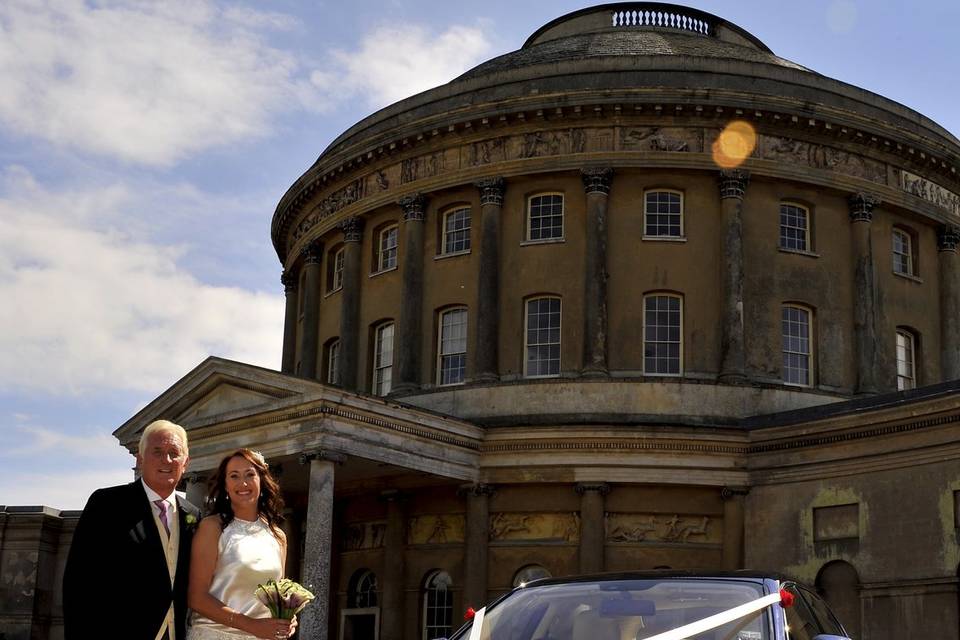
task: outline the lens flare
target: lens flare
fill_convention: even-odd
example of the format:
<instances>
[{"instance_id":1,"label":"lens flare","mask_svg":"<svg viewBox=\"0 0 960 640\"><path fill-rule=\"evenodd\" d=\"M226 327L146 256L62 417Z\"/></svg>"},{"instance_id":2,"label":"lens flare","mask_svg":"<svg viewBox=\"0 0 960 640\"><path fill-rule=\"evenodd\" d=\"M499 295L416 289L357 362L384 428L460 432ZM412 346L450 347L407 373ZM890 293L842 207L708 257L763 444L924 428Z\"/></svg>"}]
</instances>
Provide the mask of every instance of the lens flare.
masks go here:
<instances>
[{"instance_id":1,"label":"lens flare","mask_svg":"<svg viewBox=\"0 0 960 640\"><path fill-rule=\"evenodd\" d=\"M735 168L742 164L752 153L756 145L757 137L754 128L748 123L744 121L733 121L728 124L713 144L712 151L714 162L722 168L727 169Z\"/></svg>"}]
</instances>

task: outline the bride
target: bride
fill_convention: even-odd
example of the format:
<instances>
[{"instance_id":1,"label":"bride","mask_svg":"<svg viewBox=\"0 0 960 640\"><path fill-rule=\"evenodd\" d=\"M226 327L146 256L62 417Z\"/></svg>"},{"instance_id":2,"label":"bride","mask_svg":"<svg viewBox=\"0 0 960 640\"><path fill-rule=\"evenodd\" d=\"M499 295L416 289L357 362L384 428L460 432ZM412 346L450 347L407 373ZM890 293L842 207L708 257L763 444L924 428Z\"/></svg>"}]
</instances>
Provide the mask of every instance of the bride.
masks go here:
<instances>
[{"instance_id":1,"label":"bride","mask_svg":"<svg viewBox=\"0 0 960 640\"><path fill-rule=\"evenodd\" d=\"M295 630L296 622L271 617L268 609L254 595L258 584L283 578L287 539L279 526L283 506L278 484L272 477L262 454L243 448L228 456L220 463L208 500L214 513L202 520L193 538L187 603L193 612L186 640L235 640L257 638L276 640L286 638Z\"/></svg>"}]
</instances>

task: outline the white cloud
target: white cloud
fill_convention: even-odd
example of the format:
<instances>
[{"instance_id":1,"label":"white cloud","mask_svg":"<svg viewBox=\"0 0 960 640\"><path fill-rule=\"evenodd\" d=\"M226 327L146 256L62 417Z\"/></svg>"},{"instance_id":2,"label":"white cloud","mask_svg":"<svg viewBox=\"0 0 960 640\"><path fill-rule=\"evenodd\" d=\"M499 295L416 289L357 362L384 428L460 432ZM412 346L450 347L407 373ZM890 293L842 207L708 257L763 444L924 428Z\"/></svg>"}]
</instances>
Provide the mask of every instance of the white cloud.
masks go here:
<instances>
[{"instance_id":1,"label":"white cloud","mask_svg":"<svg viewBox=\"0 0 960 640\"><path fill-rule=\"evenodd\" d=\"M361 94L372 108L380 107L449 81L488 57L492 46L481 27L454 25L439 34L431 34L422 26L408 24L377 27L365 35L357 51L333 51L333 57L337 64L335 70L317 70L311 76L311 81L332 98Z\"/></svg>"},{"instance_id":2,"label":"white cloud","mask_svg":"<svg viewBox=\"0 0 960 640\"><path fill-rule=\"evenodd\" d=\"M306 104L319 106L307 80L297 78L299 71L295 56L268 45L257 30L292 28L296 21L281 14L236 8L222 10L210 0L123 1L91 4L81 0L8 0L0 4L0 123L12 132L47 140L54 144L150 165L169 165L197 151L267 134L275 112Z\"/></svg>"},{"instance_id":3,"label":"white cloud","mask_svg":"<svg viewBox=\"0 0 960 640\"><path fill-rule=\"evenodd\" d=\"M119 468L98 470L39 472L8 472L0 476L0 504L13 505L43 505L63 510L83 508L90 494L98 488L128 483L135 479L132 470L135 460L131 455L121 452L129 461L129 469Z\"/></svg>"},{"instance_id":4,"label":"white cloud","mask_svg":"<svg viewBox=\"0 0 960 640\"><path fill-rule=\"evenodd\" d=\"M46 427L30 425L18 425L12 428L26 440L21 443L15 435L7 446L0 451L0 459L35 455L41 453L60 453L69 452L69 456L85 458L113 457L120 449L118 441L107 432L96 432L89 434L73 435L57 431Z\"/></svg>"},{"instance_id":5,"label":"white cloud","mask_svg":"<svg viewBox=\"0 0 960 640\"><path fill-rule=\"evenodd\" d=\"M8 171L0 209L0 298L9 302L0 307L0 390L26 390L58 394L78 394L92 390L112 389L159 392L211 354L276 368L282 346L283 296L205 284L178 265L183 247L155 245L130 233L131 221L142 215L143 202L161 201L175 211L178 203L166 201L172 193L139 193L121 185L76 192L51 193L36 184L28 173L21 169Z\"/></svg>"}]
</instances>

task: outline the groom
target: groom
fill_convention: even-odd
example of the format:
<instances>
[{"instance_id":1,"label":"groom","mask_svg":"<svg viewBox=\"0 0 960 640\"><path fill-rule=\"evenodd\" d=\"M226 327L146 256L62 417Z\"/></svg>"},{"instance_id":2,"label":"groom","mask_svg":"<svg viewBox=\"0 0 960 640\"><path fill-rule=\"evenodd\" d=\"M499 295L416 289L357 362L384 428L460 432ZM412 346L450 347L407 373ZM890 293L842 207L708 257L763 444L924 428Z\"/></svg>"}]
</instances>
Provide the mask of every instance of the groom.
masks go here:
<instances>
[{"instance_id":1,"label":"groom","mask_svg":"<svg viewBox=\"0 0 960 640\"><path fill-rule=\"evenodd\" d=\"M174 492L189 462L186 431L181 427L164 419L148 424L141 436L137 458L142 478L130 484L100 489L92 494L75 529L63 578L63 603L65 640L77 640L94 637L138 640L185 640L186 597L192 534L199 518L199 510Z\"/></svg>"}]
</instances>

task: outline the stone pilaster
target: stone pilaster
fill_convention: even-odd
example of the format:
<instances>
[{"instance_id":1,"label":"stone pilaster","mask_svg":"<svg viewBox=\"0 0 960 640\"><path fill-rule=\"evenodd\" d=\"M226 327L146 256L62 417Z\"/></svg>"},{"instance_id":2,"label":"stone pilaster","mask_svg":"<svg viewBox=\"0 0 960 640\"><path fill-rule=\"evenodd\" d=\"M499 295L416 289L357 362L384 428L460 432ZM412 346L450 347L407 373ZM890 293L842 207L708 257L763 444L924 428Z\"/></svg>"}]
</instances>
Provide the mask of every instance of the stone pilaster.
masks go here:
<instances>
[{"instance_id":1,"label":"stone pilaster","mask_svg":"<svg viewBox=\"0 0 960 640\"><path fill-rule=\"evenodd\" d=\"M722 282L722 324L720 382L740 384L745 381L744 299L743 294L744 270L742 230L742 212L743 200L749 180L749 172L735 169L721 171L719 181L721 204L721 255L723 259L721 278Z\"/></svg>"},{"instance_id":2,"label":"stone pilaster","mask_svg":"<svg viewBox=\"0 0 960 640\"><path fill-rule=\"evenodd\" d=\"M610 490L609 484L599 482L597 483L579 483L574 487L581 497L580 512L581 529L580 536L580 573L594 573L604 571L605 517L605 497Z\"/></svg>"},{"instance_id":3,"label":"stone pilaster","mask_svg":"<svg viewBox=\"0 0 960 640\"><path fill-rule=\"evenodd\" d=\"M724 487L721 492L724 507L723 518L722 568L726 570L734 570L743 568L744 558L743 544L744 540L744 503L748 490L741 487Z\"/></svg>"},{"instance_id":4,"label":"stone pilaster","mask_svg":"<svg viewBox=\"0 0 960 640\"><path fill-rule=\"evenodd\" d=\"M285 269L281 276L281 282L284 286L285 302L285 309L281 372L290 374L294 373L296 354L296 331L298 319L298 299L297 292L298 278L296 273Z\"/></svg>"},{"instance_id":5,"label":"stone pilaster","mask_svg":"<svg viewBox=\"0 0 960 640\"><path fill-rule=\"evenodd\" d=\"M343 284L341 295L340 341L339 362L339 380L342 388L353 391L358 389L359 318L361 283L361 269L363 220L355 216L342 221L339 226L343 233L344 247Z\"/></svg>"},{"instance_id":6,"label":"stone pilaster","mask_svg":"<svg viewBox=\"0 0 960 640\"><path fill-rule=\"evenodd\" d=\"M464 566L464 608L471 607L477 610L487 602L488 550L489 538L489 498L493 491L493 487L484 484L466 485L461 490L461 494L466 496L466 532Z\"/></svg>"},{"instance_id":7,"label":"stone pilaster","mask_svg":"<svg viewBox=\"0 0 960 640\"><path fill-rule=\"evenodd\" d=\"M403 496L396 490L382 492L381 497L387 501L387 521L384 536L384 565L382 590L383 598L381 609L382 618L380 640L402 640L404 632L404 593L405 525Z\"/></svg>"},{"instance_id":8,"label":"stone pilaster","mask_svg":"<svg viewBox=\"0 0 960 640\"><path fill-rule=\"evenodd\" d=\"M205 503L208 493L208 476L200 473L193 472L186 475L186 499L202 511L205 511Z\"/></svg>"},{"instance_id":9,"label":"stone pilaster","mask_svg":"<svg viewBox=\"0 0 960 640\"><path fill-rule=\"evenodd\" d=\"M958 257L958 245L960 245L960 226L946 225L940 229L938 237L938 260L939 264L941 336L941 377L942 381L960 379L960 257Z\"/></svg>"},{"instance_id":10,"label":"stone pilaster","mask_svg":"<svg viewBox=\"0 0 960 640\"><path fill-rule=\"evenodd\" d=\"M607 168L585 168L581 172L586 198L586 250L584 306L583 376L588 377L608 376L607 353L608 320L607 311L607 218L608 198L614 170Z\"/></svg>"},{"instance_id":11,"label":"stone pilaster","mask_svg":"<svg viewBox=\"0 0 960 640\"><path fill-rule=\"evenodd\" d=\"M881 203L877 198L863 193L857 193L848 198L854 266L854 345L857 376L856 392L860 394L876 394L879 390L877 375L878 364L877 351L879 347L877 321L877 299L875 269L872 251L871 226L873 209Z\"/></svg>"},{"instance_id":12,"label":"stone pilaster","mask_svg":"<svg viewBox=\"0 0 960 640\"><path fill-rule=\"evenodd\" d=\"M304 313L300 336L300 377L311 379L317 378L317 369L319 342L319 322L321 291L321 265L323 253L323 244L318 241L313 241L305 246L302 251L304 275Z\"/></svg>"},{"instance_id":13,"label":"stone pilaster","mask_svg":"<svg viewBox=\"0 0 960 640\"><path fill-rule=\"evenodd\" d=\"M476 185L480 191L481 216L480 223L480 247L476 313L476 330L474 379L478 381L499 381L498 351L499 347L499 275L500 222L505 184L503 178L495 177L478 181Z\"/></svg>"},{"instance_id":14,"label":"stone pilaster","mask_svg":"<svg viewBox=\"0 0 960 640\"><path fill-rule=\"evenodd\" d=\"M404 238L402 279L401 286L401 305L397 340L394 346L397 359L397 380L392 386L392 394L416 391L420 388L421 366L421 327L423 288L423 255L425 198L418 193L401 199L398 203L403 209L402 217Z\"/></svg>"},{"instance_id":15,"label":"stone pilaster","mask_svg":"<svg viewBox=\"0 0 960 640\"><path fill-rule=\"evenodd\" d=\"M303 584L316 595L315 601L300 614L299 637L315 640L327 640L329 628L329 609L332 595L330 581L335 469L336 461L343 461L341 456L324 452L301 455L300 462L309 466L307 522L303 564Z\"/></svg>"}]
</instances>

